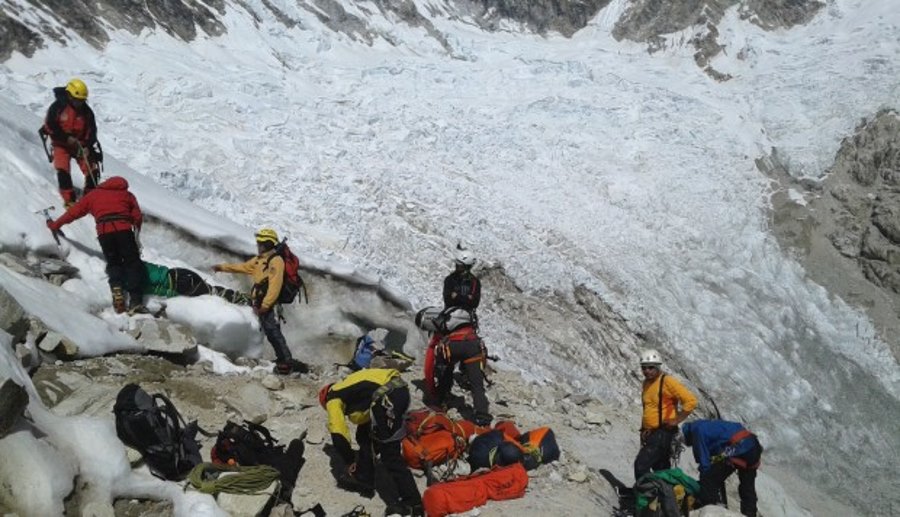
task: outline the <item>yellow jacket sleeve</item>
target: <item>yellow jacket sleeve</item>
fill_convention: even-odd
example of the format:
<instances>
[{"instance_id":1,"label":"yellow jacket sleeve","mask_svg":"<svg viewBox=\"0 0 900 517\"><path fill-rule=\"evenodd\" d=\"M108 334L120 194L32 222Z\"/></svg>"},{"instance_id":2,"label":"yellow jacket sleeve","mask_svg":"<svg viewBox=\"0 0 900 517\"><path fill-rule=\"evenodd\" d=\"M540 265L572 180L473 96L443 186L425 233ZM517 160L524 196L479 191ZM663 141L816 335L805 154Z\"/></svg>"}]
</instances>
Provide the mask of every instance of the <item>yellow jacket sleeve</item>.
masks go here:
<instances>
[{"instance_id":1,"label":"yellow jacket sleeve","mask_svg":"<svg viewBox=\"0 0 900 517\"><path fill-rule=\"evenodd\" d=\"M664 398L667 391L673 398L677 399L681 407L681 411L687 414L692 412L696 407L698 402L696 396L689 390L676 378L667 376L666 382L664 386ZM671 417L674 417L676 409L672 403L672 413ZM666 418L670 417L667 413Z\"/></svg>"},{"instance_id":2,"label":"yellow jacket sleeve","mask_svg":"<svg viewBox=\"0 0 900 517\"><path fill-rule=\"evenodd\" d=\"M266 271L266 276L268 288L261 304L261 309L268 310L272 308L276 303L282 287L284 270L284 260L278 255L272 257L268 264Z\"/></svg>"},{"instance_id":3,"label":"yellow jacket sleeve","mask_svg":"<svg viewBox=\"0 0 900 517\"><path fill-rule=\"evenodd\" d=\"M232 263L220 264L219 266L220 272L239 273L251 275L255 269L256 258L254 257L243 263Z\"/></svg>"}]
</instances>

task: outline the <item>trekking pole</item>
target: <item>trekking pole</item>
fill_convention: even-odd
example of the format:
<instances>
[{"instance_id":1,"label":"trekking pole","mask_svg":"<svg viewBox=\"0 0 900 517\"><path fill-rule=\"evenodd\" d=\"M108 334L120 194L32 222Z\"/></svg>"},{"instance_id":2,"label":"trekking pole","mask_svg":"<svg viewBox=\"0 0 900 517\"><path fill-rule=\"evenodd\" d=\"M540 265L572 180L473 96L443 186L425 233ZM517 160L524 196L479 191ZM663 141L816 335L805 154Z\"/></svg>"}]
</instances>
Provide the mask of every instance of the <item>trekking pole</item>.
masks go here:
<instances>
[{"instance_id":1,"label":"trekking pole","mask_svg":"<svg viewBox=\"0 0 900 517\"><path fill-rule=\"evenodd\" d=\"M43 214L47 221L54 221L50 214L50 211L55 209L55 206L50 206L42 209L35 212L35 214ZM57 244L57 245L61 245L59 236L66 237L62 230L58 230L54 231L51 230L51 232Z\"/></svg>"},{"instance_id":2,"label":"trekking pole","mask_svg":"<svg viewBox=\"0 0 900 517\"><path fill-rule=\"evenodd\" d=\"M51 152L47 145L47 134L43 126L37 131L40 137L42 142L42 146L48 159L48 162L52 163L53 161L52 153Z\"/></svg>"}]
</instances>

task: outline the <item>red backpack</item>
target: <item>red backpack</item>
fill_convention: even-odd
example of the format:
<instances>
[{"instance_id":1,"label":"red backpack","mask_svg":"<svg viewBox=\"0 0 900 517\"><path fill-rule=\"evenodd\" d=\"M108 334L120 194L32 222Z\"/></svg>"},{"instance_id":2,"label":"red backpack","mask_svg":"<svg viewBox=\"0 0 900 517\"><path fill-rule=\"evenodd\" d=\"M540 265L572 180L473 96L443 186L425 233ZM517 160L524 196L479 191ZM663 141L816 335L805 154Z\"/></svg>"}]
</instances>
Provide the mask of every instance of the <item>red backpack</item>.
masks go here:
<instances>
[{"instance_id":1,"label":"red backpack","mask_svg":"<svg viewBox=\"0 0 900 517\"><path fill-rule=\"evenodd\" d=\"M284 264L284 272L282 285L277 302L280 304L290 304L296 299L301 291L306 298L306 303L308 303L308 294L306 290L305 285L299 273L300 262L287 245L285 239L276 245L275 252L272 257L276 255L282 257Z\"/></svg>"}]
</instances>

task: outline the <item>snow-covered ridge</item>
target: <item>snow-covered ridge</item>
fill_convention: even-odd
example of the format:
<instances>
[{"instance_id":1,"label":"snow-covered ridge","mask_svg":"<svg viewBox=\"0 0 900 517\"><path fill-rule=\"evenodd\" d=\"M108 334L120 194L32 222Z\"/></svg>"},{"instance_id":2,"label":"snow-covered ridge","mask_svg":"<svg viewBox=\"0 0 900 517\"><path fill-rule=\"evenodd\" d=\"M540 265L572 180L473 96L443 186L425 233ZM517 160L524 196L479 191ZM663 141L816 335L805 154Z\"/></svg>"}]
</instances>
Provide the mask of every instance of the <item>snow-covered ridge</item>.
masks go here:
<instances>
[{"instance_id":1,"label":"snow-covered ridge","mask_svg":"<svg viewBox=\"0 0 900 517\"><path fill-rule=\"evenodd\" d=\"M417 41L398 38L397 26L421 29L448 54L460 56L445 32L437 28L441 20L465 20L487 31L520 31L541 34L558 33L568 37L585 28L612 0L581 0L573 3L553 0L444 0L438 3L407 1L308 0L286 1L252 0L180 0L165 2L126 3L114 0L81 3L72 8L57 9L37 0L10 0L4 3L0 20L0 32L6 36L0 46L0 59L7 59L15 50L28 56L51 43L66 45L76 37L99 49L110 43L114 30L124 30L136 35L145 30L163 32L188 43L200 37L220 36L229 30L226 12L236 12L258 24L274 22L286 29L309 30L317 25L371 46L376 39L416 49ZM742 18L769 30L807 23L823 5L819 0L802 0L789 3L735 0L724 2L661 2L642 0L617 0L609 10L618 13L612 32L616 38L650 43L651 50L665 45L663 36L693 27L711 27L720 21L725 10L737 6Z\"/></svg>"}]
</instances>

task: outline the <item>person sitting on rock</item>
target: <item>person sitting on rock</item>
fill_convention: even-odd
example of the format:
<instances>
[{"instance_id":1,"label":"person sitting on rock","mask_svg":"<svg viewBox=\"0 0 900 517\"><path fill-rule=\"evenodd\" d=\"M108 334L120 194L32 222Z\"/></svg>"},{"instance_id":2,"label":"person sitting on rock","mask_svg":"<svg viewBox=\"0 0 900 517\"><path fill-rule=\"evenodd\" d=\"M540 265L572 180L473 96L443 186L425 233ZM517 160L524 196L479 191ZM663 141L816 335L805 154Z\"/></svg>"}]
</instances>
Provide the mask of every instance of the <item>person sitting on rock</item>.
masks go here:
<instances>
[{"instance_id":1,"label":"person sitting on rock","mask_svg":"<svg viewBox=\"0 0 900 517\"><path fill-rule=\"evenodd\" d=\"M178 296L185 296L192 297L204 295L215 295L223 298L232 303L240 305L250 305L250 298L239 291L209 284L197 273L189 269L183 268L170 268L165 266L145 261L143 263L145 272L144 293L168 298Z\"/></svg>"},{"instance_id":2,"label":"person sitting on rock","mask_svg":"<svg viewBox=\"0 0 900 517\"><path fill-rule=\"evenodd\" d=\"M405 435L405 416L410 403L409 389L397 370L367 368L351 374L341 381L323 386L319 393L319 403L328 413L328 427L334 447L346 466L345 471L337 478L339 487L369 496L374 492L375 472L375 459L378 455L396 489L384 494L387 505L385 516L394 514L420 516L424 515L421 496L412 474L401 453L401 442ZM349 431L345 418L357 425L356 436L359 451L355 455L351 445Z\"/></svg>"}]
</instances>

